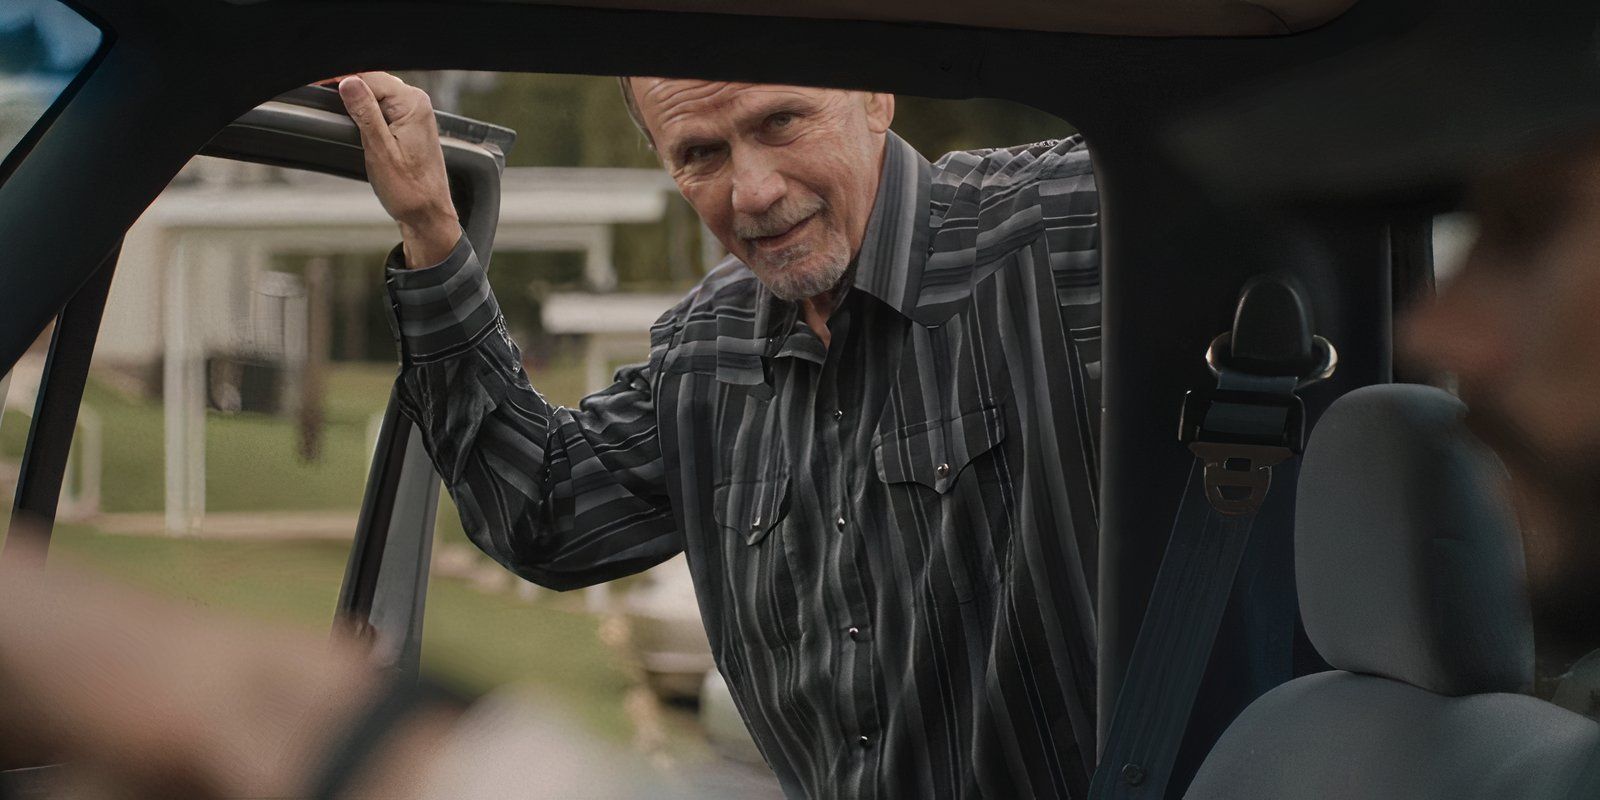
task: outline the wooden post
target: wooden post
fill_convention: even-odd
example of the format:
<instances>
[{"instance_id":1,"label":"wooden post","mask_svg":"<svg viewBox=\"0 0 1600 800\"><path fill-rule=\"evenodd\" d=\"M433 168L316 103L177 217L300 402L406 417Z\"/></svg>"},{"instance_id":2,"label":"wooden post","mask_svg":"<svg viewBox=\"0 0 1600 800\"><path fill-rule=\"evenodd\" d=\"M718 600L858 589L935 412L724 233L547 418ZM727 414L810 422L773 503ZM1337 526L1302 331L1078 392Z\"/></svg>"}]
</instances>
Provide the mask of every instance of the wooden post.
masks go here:
<instances>
[{"instance_id":1,"label":"wooden post","mask_svg":"<svg viewBox=\"0 0 1600 800\"><path fill-rule=\"evenodd\" d=\"M307 323L306 348L298 411L299 453L303 460L313 462L320 459L325 412L326 378L331 346L332 310L330 258L324 254L308 257L306 269Z\"/></svg>"},{"instance_id":2,"label":"wooden post","mask_svg":"<svg viewBox=\"0 0 1600 800\"><path fill-rule=\"evenodd\" d=\"M368 322L366 301L376 290L369 270L365 260L357 261L345 256L340 258L340 264L333 282L337 286L339 323L341 327L340 359L346 361L359 361L368 358L367 346Z\"/></svg>"},{"instance_id":3,"label":"wooden post","mask_svg":"<svg viewBox=\"0 0 1600 800\"><path fill-rule=\"evenodd\" d=\"M686 203L669 196L665 205L664 220L667 231L667 263L669 275L675 283L684 283L691 282L695 276L693 261L695 257L692 239L696 222L692 210Z\"/></svg>"},{"instance_id":4,"label":"wooden post","mask_svg":"<svg viewBox=\"0 0 1600 800\"><path fill-rule=\"evenodd\" d=\"M699 228L699 233L701 269L702 274L707 273L720 262L726 253L720 242L705 225L701 224Z\"/></svg>"},{"instance_id":5,"label":"wooden post","mask_svg":"<svg viewBox=\"0 0 1600 800\"><path fill-rule=\"evenodd\" d=\"M613 244L611 227L604 225L587 225L582 227L588 235L585 250L585 279L591 289L598 292L607 292L615 290L618 280L613 259Z\"/></svg>"},{"instance_id":6,"label":"wooden post","mask_svg":"<svg viewBox=\"0 0 1600 800\"><path fill-rule=\"evenodd\" d=\"M193 236L180 236L166 263L163 307L165 343L163 391L165 455L165 515L168 534L189 535L199 531L205 512L205 386L203 333L194 317L193 286L197 265L227 263L213 243L202 243Z\"/></svg>"}]
</instances>

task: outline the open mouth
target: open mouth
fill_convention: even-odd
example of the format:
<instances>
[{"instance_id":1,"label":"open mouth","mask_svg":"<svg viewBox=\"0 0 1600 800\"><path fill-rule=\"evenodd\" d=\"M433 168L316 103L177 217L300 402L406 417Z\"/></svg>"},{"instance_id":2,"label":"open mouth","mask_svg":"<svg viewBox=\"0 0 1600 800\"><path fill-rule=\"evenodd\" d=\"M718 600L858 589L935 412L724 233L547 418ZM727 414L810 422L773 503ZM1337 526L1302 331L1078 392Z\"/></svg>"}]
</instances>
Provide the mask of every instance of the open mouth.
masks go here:
<instances>
[{"instance_id":1,"label":"open mouth","mask_svg":"<svg viewBox=\"0 0 1600 800\"><path fill-rule=\"evenodd\" d=\"M755 249L768 251L781 248L794 242L809 226L815 218L815 213L801 220L782 233L771 236L761 237L754 237L747 240Z\"/></svg>"}]
</instances>

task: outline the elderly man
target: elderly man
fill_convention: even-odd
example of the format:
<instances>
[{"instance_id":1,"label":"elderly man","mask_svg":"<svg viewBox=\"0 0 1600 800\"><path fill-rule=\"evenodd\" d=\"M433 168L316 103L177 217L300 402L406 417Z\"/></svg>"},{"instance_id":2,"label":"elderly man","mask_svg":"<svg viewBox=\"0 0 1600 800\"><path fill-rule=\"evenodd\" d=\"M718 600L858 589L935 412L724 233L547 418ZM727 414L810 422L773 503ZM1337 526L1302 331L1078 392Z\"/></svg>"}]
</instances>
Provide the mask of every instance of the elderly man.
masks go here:
<instances>
[{"instance_id":1,"label":"elderly man","mask_svg":"<svg viewBox=\"0 0 1600 800\"><path fill-rule=\"evenodd\" d=\"M1088 154L1080 138L946 156L932 165L890 131L895 99L883 93L639 77L622 83L631 109L684 196L731 255L653 326L649 362L619 371L615 384L570 409L550 406L528 382L478 261L452 213L427 96L388 74L346 77L339 90L363 134L372 186L403 232L387 276L404 356L399 392L477 545L517 574L550 587L572 588L626 576L685 551L715 658L756 741L790 796L1081 796L1094 759L1094 644L1089 573L1095 561L1098 362L1097 207Z\"/></svg>"}]
</instances>

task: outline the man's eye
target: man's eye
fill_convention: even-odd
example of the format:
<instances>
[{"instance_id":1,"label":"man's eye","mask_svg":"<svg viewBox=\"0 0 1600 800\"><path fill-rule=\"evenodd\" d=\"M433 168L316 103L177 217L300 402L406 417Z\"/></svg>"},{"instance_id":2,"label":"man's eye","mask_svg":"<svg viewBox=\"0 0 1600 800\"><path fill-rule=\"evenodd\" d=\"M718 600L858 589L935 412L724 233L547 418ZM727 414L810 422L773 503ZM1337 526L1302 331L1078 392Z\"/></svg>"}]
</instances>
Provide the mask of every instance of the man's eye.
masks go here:
<instances>
[{"instance_id":1,"label":"man's eye","mask_svg":"<svg viewBox=\"0 0 1600 800\"><path fill-rule=\"evenodd\" d=\"M696 164L709 160L715 156L718 150L717 146L707 145L696 145L684 149L681 154L680 159L685 164Z\"/></svg>"},{"instance_id":2,"label":"man's eye","mask_svg":"<svg viewBox=\"0 0 1600 800\"><path fill-rule=\"evenodd\" d=\"M770 115L766 120L768 129L774 131L782 131L793 124L797 116L790 112L780 112Z\"/></svg>"}]
</instances>

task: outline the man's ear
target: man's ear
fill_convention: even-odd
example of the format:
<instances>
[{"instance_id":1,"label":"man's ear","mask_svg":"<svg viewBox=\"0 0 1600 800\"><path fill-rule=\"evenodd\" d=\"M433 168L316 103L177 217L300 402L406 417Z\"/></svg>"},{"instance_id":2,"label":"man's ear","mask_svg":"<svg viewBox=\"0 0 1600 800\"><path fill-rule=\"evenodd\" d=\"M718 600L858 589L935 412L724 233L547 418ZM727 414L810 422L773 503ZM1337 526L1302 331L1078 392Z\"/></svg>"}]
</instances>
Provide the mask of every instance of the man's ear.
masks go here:
<instances>
[{"instance_id":1,"label":"man's ear","mask_svg":"<svg viewBox=\"0 0 1600 800\"><path fill-rule=\"evenodd\" d=\"M888 131L893 120L895 105L895 98L893 94L885 93L865 93L865 107L869 129L873 132L881 134Z\"/></svg>"}]
</instances>

